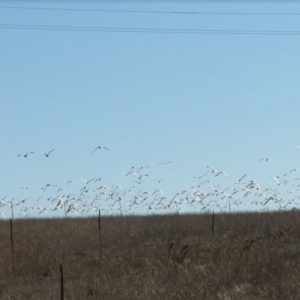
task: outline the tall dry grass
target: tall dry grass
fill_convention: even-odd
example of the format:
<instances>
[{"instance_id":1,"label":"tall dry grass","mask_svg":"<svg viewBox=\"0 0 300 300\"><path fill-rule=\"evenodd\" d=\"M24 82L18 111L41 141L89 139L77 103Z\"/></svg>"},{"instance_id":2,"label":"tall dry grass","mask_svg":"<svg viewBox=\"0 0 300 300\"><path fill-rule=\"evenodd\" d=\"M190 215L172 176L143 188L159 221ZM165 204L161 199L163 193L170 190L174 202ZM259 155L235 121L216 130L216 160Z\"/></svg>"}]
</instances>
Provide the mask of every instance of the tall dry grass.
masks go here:
<instances>
[{"instance_id":1,"label":"tall dry grass","mask_svg":"<svg viewBox=\"0 0 300 300\"><path fill-rule=\"evenodd\" d=\"M84 219L15 220L13 224L16 273L16 279L14 279L12 264L9 222L4 221L0 222L0 299L56 299L60 298L60 264L63 264L65 299L181 299L300 299L300 212L293 211L256 214L215 214L214 237L211 233L211 215L179 215L136 217L109 217L101 219L101 262L99 252L99 233L97 217Z\"/></svg>"}]
</instances>

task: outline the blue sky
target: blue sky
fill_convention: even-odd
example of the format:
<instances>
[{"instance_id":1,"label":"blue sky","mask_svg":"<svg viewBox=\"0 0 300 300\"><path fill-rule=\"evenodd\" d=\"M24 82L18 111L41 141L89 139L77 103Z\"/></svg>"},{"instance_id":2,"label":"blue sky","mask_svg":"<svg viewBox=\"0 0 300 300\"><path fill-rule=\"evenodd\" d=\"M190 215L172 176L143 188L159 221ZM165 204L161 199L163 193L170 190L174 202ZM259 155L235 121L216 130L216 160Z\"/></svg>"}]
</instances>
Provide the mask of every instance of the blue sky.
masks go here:
<instances>
[{"instance_id":1,"label":"blue sky","mask_svg":"<svg viewBox=\"0 0 300 300\"><path fill-rule=\"evenodd\" d=\"M280 175L299 166L300 150L295 146L300 144L299 122L300 42L299 36L250 35L217 35L96 32L48 31L0 29L1 40L0 99L0 123L1 149L0 198L16 198L20 200L29 197L28 204L36 205L34 200L41 195L41 187L50 182L68 191L78 191L82 185L81 178L101 177L103 185L121 184L124 190L134 185L134 177L126 177L122 174L129 171L132 166L150 165L145 171L149 176L140 188L151 192L159 186L168 198L198 182L193 177L206 173L205 162L237 179L247 173L249 179L255 180L265 187L276 185L270 176ZM265 30L300 30L299 16L156 14L0 9L1 24L155 28ZM1 4L10 6L167 11L258 12L300 12L300 5L295 2L285 3L255 2L239 4L234 2L222 3L170 2L143 2L139 4L132 2L67 2ZM225 188L234 182L219 177L214 179ZM48 159L38 152L55 149ZM16 156L29 151L36 152L25 159ZM108 146L109 151L101 150L91 153L99 145ZM258 162L262 157L272 157L273 162ZM72 188L65 183L72 178L76 183ZM38 205L49 205L45 196ZM242 209L254 209L247 201ZM28 191L19 188L25 185L32 186ZM174 162L165 166L158 163L166 161ZM160 184L154 181L163 178Z\"/></svg>"}]
</instances>

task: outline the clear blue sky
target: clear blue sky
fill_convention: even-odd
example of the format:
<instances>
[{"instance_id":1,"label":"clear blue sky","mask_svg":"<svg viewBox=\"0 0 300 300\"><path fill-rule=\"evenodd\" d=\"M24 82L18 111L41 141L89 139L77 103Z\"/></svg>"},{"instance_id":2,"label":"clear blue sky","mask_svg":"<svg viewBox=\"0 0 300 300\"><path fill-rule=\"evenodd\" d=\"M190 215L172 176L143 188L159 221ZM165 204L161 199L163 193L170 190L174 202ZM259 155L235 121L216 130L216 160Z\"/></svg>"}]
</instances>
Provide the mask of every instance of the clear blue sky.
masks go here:
<instances>
[{"instance_id":1,"label":"clear blue sky","mask_svg":"<svg viewBox=\"0 0 300 300\"><path fill-rule=\"evenodd\" d=\"M265 187L276 187L276 182L268 176L280 175L300 166L300 150L295 146L300 144L300 102L299 98L300 66L300 36L256 35L221 35L183 34L50 31L1 29L0 108L1 163L0 184L0 197L23 199L31 197L26 205L36 205L35 199L41 195L41 187L48 183L56 184L64 190L78 192L82 184L81 178L101 177L103 185L121 184L124 190L134 185L134 177L125 177L122 173L130 171L131 166L151 166L143 172L150 174L140 189L152 191L159 186L168 198L197 183L193 176L200 176L206 172L205 162L235 178L248 174L247 180L255 180ZM0 9L1 24L153 28L259 30L300 30L300 16L158 14ZM254 12L300 12L299 3L257 2L239 4L235 2L221 3L171 2L118 2L65 2L0 3L7 6L169 11ZM233 180L220 178L213 179L224 188L233 184ZM38 152L55 149L48 159ZM19 158L17 154L35 151L31 157ZM107 146L109 151L101 150L91 153L99 145ZM273 157L273 162L258 162L262 157ZM66 186L68 179L76 182L72 188ZM49 205L45 196L38 205ZM32 186L28 191L19 188L25 185ZM158 164L166 161L174 162L165 166ZM254 209L247 202L243 209ZM164 178L160 184L155 181Z\"/></svg>"}]
</instances>

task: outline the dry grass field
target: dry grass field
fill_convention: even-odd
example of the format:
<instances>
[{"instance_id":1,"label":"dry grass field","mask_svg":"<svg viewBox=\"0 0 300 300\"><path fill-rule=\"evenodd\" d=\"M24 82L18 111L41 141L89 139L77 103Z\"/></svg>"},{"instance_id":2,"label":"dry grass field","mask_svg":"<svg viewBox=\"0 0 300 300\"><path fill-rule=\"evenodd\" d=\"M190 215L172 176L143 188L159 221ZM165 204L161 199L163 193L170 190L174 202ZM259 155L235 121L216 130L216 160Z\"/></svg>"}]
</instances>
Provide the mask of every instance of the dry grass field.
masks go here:
<instances>
[{"instance_id":1,"label":"dry grass field","mask_svg":"<svg viewBox=\"0 0 300 300\"><path fill-rule=\"evenodd\" d=\"M9 221L0 221L0 299L43 299L60 299L60 264L63 265L65 299L157 299L161 300L178 299L227 299L300 299L300 213L296 211L288 212L221 214L215 215L215 232L212 238L212 216L208 214L200 215L176 215L137 217L106 217L101 219L101 258L100 260L98 222L97 218L78 219L41 219L15 220L13 224L16 276L13 272Z\"/></svg>"}]
</instances>

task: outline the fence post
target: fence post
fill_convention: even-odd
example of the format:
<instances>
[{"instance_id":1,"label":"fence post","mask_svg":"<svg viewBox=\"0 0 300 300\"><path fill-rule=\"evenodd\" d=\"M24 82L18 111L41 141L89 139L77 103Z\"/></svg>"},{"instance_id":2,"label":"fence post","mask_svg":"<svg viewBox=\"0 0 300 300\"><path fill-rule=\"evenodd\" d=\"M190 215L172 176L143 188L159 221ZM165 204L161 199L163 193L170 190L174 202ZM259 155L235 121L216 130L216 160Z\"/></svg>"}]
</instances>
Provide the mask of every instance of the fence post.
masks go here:
<instances>
[{"instance_id":1,"label":"fence post","mask_svg":"<svg viewBox=\"0 0 300 300\"><path fill-rule=\"evenodd\" d=\"M212 238L214 238L215 224L215 217L214 212L213 210L212 219L212 229L211 227L212 234Z\"/></svg>"},{"instance_id":2,"label":"fence post","mask_svg":"<svg viewBox=\"0 0 300 300\"><path fill-rule=\"evenodd\" d=\"M101 234L101 212L99 208L98 222L98 226L99 242L99 251L100 263L102 259L102 249Z\"/></svg>"},{"instance_id":3,"label":"fence post","mask_svg":"<svg viewBox=\"0 0 300 300\"><path fill-rule=\"evenodd\" d=\"M13 236L13 226L12 219L10 219L10 229L11 245L12 258L13 270L14 278L16 278L15 263L14 245Z\"/></svg>"},{"instance_id":4,"label":"fence post","mask_svg":"<svg viewBox=\"0 0 300 300\"><path fill-rule=\"evenodd\" d=\"M61 284L60 289L61 295L60 299L63 300L64 300L64 280L63 271L63 267L61 263L60 266L60 270L61 278L61 282L60 282Z\"/></svg>"}]
</instances>

